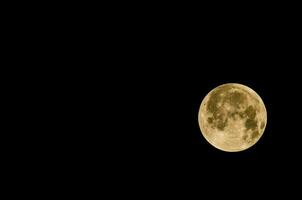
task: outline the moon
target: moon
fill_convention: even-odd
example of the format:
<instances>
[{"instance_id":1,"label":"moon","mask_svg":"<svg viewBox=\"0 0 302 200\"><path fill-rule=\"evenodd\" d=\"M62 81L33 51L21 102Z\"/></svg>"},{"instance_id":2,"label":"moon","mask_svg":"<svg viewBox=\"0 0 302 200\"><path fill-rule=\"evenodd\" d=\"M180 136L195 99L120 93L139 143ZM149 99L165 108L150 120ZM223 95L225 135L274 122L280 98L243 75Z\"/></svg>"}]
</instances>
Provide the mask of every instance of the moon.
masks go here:
<instances>
[{"instance_id":1,"label":"moon","mask_svg":"<svg viewBox=\"0 0 302 200\"><path fill-rule=\"evenodd\" d=\"M263 134L267 123L267 113L266 108L260 96L252 89L244 85L236 83L228 83L219 86L210 91L203 99L199 109L198 118L199 126L202 134L207 141L213 146L220 150L228 152L236 152L245 150L256 144Z\"/></svg>"}]
</instances>

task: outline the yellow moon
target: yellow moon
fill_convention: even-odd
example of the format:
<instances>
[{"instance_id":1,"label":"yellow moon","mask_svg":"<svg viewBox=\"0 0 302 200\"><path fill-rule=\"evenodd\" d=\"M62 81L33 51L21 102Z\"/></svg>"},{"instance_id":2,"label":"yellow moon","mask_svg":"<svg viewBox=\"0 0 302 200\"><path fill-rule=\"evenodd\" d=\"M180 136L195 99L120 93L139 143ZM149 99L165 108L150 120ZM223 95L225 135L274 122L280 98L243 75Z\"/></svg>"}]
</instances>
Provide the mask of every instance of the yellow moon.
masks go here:
<instances>
[{"instance_id":1,"label":"yellow moon","mask_svg":"<svg viewBox=\"0 0 302 200\"><path fill-rule=\"evenodd\" d=\"M218 149L229 152L236 152L245 150L256 144L263 134L267 123L267 112L264 104L260 96L252 89L244 85L236 83L228 83L219 86L210 91L204 98L201 103L198 115L199 126L203 136L210 144Z\"/></svg>"}]
</instances>

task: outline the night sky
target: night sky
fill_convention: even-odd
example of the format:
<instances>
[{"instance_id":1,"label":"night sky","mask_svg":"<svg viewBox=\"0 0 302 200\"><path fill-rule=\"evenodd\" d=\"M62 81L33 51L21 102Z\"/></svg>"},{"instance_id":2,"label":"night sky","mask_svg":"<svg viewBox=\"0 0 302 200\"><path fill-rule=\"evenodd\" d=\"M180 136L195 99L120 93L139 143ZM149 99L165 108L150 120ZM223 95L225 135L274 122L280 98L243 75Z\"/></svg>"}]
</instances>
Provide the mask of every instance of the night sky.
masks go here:
<instances>
[{"instance_id":1,"label":"night sky","mask_svg":"<svg viewBox=\"0 0 302 200\"><path fill-rule=\"evenodd\" d=\"M112 57L112 66L125 66L117 70L113 70L114 79L113 83L118 83L112 91L115 95L113 103L122 117L114 117L113 134L115 138L109 152L113 153L116 164L116 170L125 180L134 179L139 183L154 182L162 188L166 186L171 188L194 187L201 188L205 185L209 187L222 186L249 188L256 187L250 182L257 181L257 187L264 189L269 184L281 185L291 181L289 177L300 177L300 150L301 146L300 115L301 111L300 102L300 78L298 54L294 47L295 41L292 37L277 35L278 31L272 27L277 24L253 26L242 24L239 29L235 24L222 22L217 24L213 23L200 25L195 21L180 21L173 23L163 22L153 28L142 25L136 34L126 33L122 39L117 38L117 43L123 47L118 50L118 58ZM266 107L268 116L266 129L260 140L252 147L242 152L230 153L221 151L208 144L201 134L198 123L198 112L201 101L210 90L224 83L238 83L246 85L256 91L261 97ZM135 24L124 26L128 30L135 29Z\"/></svg>"},{"instance_id":2,"label":"night sky","mask_svg":"<svg viewBox=\"0 0 302 200\"><path fill-rule=\"evenodd\" d=\"M135 100L129 100L131 106L128 110L133 117L129 119L131 123L130 140L127 135L122 136L131 143L122 145L123 152L121 156L128 165L130 171L134 170L134 174L139 171L146 171L148 179L165 179L170 184L174 184L178 180L183 184L197 181L200 186L207 182L226 182L230 179L230 184L238 184L242 183L248 185L250 180L259 182L259 187L263 187L267 184L276 184L280 182L273 181L269 176L286 178L299 175L300 149L300 118L295 117L300 109L299 86L297 77L299 72L292 67L293 63L289 62L288 54L282 55L273 53L261 52L260 48L253 47L253 51L233 51L213 52L210 57L202 51L191 55L191 51L172 55L171 59L161 59L153 63L155 67L145 68L148 72L139 79L138 85L132 85L131 93ZM198 124L198 113L200 104L205 95L212 89L219 85L230 82L243 84L250 87L260 95L266 106L268 117L267 125L263 136L254 146L242 152L232 153L223 152L211 146L202 136Z\"/></svg>"}]
</instances>

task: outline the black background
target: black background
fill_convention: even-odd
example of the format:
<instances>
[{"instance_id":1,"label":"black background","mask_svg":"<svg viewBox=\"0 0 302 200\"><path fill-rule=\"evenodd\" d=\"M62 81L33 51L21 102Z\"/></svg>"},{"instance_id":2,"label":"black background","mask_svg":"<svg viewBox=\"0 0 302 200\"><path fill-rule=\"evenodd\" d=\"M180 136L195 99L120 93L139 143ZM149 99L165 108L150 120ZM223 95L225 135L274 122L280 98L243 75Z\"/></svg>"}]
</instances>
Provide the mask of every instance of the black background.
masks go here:
<instances>
[{"instance_id":1,"label":"black background","mask_svg":"<svg viewBox=\"0 0 302 200\"><path fill-rule=\"evenodd\" d=\"M283 67L287 62L282 63L265 61L270 58L241 57L240 54L232 56L225 52L227 57L213 64L213 60L223 55L215 54L214 58L206 59L198 57L192 61L186 60L180 63L171 62L179 67L179 69L172 68L163 74L157 71L152 73L152 79L146 79L134 86L134 92L124 94L131 97L124 106L128 109L124 112L128 129L124 132L124 126L120 127L124 135L120 138L116 138L123 144L118 143L114 150L119 150L117 154L119 159L118 169L121 169L123 180L137 180L140 188L140 183L149 184L155 181L156 187L166 191L178 189L200 191L199 187L212 188L216 185L223 188L234 187L243 189L247 187L257 187L261 190L267 190L268 185L273 188L283 187L285 183L290 185L300 177L300 145L299 118L299 98L297 94L299 87L296 82L295 73L300 74L291 68ZM259 142L249 149L242 152L232 153L223 152L211 146L202 136L198 124L197 116L200 104L204 96L213 88L221 84L230 82L242 83L254 89L262 98L266 106L268 114L268 120L266 130ZM116 126L121 126L117 120Z\"/></svg>"},{"instance_id":2,"label":"black background","mask_svg":"<svg viewBox=\"0 0 302 200\"><path fill-rule=\"evenodd\" d=\"M218 189L227 188L231 194L256 188L261 191L273 186L273 191L291 184L300 177L300 107L299 36L298 29L294 22L270 15L256 18L254 13L244 17L244 13L221 15L192 9L160 9L156 10L140 9L133 11L115 7L108 12L89 12L86 16L87 20L81 15L68 15L68 20L60 22L59 30L45 27L53 31L49 40L50 58L40 57L42 61L46 61L51 69L58 67L51 74L49 86L57 95L47 97L51 103L48 108L54 113L50 121L51 137L56 149L53 156L52 147L49 153L57 162L50 166L70 176L62 176L76 183L86 183L89 188L97 188L104 184L113 190L111 194L140 194L155 195L164 192L169 195L181 193L201 195L209 189ZM203 137L198 126L198 111L202 100L208 92L219 85L230 82L244 84L256 91L264 101L268 115L267 124L264 134L257 144L245 151L233 153L224 152L214 148Z\"/></svg>"},{"instance_id":3,"label":"black background","mask_svg":"<svg viewBox=\"0 0 302 200\"><path fill-rule=\"evenodd\" d=\"M140 195L157 197L161 194L180 196L180 194L204 197L209 188L215 190L212 197L226 189L224 195L232 197L242 191L248 196L264 191L282 191L286 186L292 188L301 177L300 86L301 74L299 70L301 63L300 54L301 40L296 13L274 9L273 5L248 12L245 6L233 12L222 5L211 7L175 4L167 5L128 5L117 4L110 7L91 6L72 9L73 5L59 6L57 13L37 9L40 13L30 13L29 18L17 17L16 23L9 23L18 30L11 29L14 43L9 47L21 54L12 59L11 65L22 66L22 70L17 70L13 72L23 78L16 86L21 90L15 104L25 110L19 116L23 120L19 140L26 146L17 152L25 161L18 159L17 171L24 166L25 175L30 171L37 175L37 183L46 181L62 190L68 187L107 191L113 196L131 194L142 199ZM228 153L214 148L202 137L198 124L198 114L200 103L208 92L219 85L230 82L244 84L256 91L264 101L268 114L267 125L263 136L254 146L242 152ZM28 126L29 135L24 134L23 128ZM39 17L45 12L45 17Z\"/></svg>"},{"instance_id":4,"label":"black background","mask_svg":"<svg viewBox=\"0 0 302 200\"><path fill-rule=\"evenodd\" d=\"M300 175L299 165L300 160L299 155L300 150L299 115L299 76L298 61L295 36L296 31L288 28L289 24L269 23L254 23L250 21L238 21L234 24L226 22L221 19L211 19L210 23L204 25L198 20L178 22L174 24L158 20L155 24L151 25L144 20L121 28L122 33L122 40L117 33L118 52L115 64L124 66L122 69L113 73L117 84L115 103L121 116L117 117L113 126L118 129L111 133L116 135L114 146L109 153L114 152L116 171L123 184L127 184L129 180L135 180L135 187L149 191L144 185L148 185L155 181L155 188L159 188L165 191L188 188L198 193L201 187L212 188L218 186L224 187L249 188L256 187L264 191L268 184L274 188L282 187L285 183L292 184L292 178L297 179ZM264 134L257 144L244 152L228 153L216 149L206 142L200 131L197 118L200 104L203 98L210 90L219 85L230 82L247 85L256 91L262 98L266 106L268 114L268 121Z\"/></svg>"}]
</instances>

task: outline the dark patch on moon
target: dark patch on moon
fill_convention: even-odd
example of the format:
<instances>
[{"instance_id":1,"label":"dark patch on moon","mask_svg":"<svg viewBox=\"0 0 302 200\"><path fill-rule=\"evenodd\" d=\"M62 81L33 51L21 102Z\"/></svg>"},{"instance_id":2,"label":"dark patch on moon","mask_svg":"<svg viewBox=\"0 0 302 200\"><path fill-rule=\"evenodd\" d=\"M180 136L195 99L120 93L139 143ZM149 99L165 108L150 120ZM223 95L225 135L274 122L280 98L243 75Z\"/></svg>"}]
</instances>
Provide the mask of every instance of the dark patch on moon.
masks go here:
<instances>
[{"instance_id":1,"label":"dark patch on moon","mask_svg":"<svg viewBox=\"0 0 302 200\"><path fill-rule=\"evenodd\" d=\"M260 127L262 130L264 128L265 124L264 120L263 122L262 120Z\"/></svg>"},{"instance_id":2,"label":"dark patch on moon","mask_svg":"<svg viewBox=\"0 0 302 200\"><path fill-rule=\"evenodd\" d=\"M234 119L235 120L237 115L238 117L240 114L240 113L235 111L235 112L228 113L228 116Z\"/></svg>"},{"instance_id":3,"label":"dark patch on moon","mask_svg":"<svg viewBox=\"0 0 302 200\"><path fill-rule=\"evenodd\" d=\"M257 129L257 121L253 119L248 118L245 123L245 126L247 130L252 129L250 130L255 130L256 127Z\"/></svg>"},{"instance_id":4,"label":"dark patch on moon","mask_svg":"<svg viewBox=\"0 0 302 200\"><path fill-rule=\"evenodd\" d=\"M207 105L207 110L212 113L213 113L218 110L218 106L217 106L219 102L224 103L225 99L221 97L222 94L226 94L231 88L232 90L232 86L228 85L223 85L225 86L222 86L213 91L210 96Z\"/></svg>"},{"instance_id":5,"label":"dark patch on moon","mask_svg":"<svg viewBox=\"0 0 302 200\"><path fill-rule=\"evenodd\" d=\"M259 133L256 129L255 131L252 132L251 138L254 139L258 137Z\"/></svg>"},{"instance_id":6,"label":"dark patch on moon","mask_svg":"<svg viewBox=\"0 0 302 200\"><path fill-rule=\"evenodd\" d=\"M228 119L227 118L224 120L218 120L217 123L217 128L222 131L224 130L224 129L227 125Z\"/></svg>"},{"instance_id":7,"label":"dark patch on moon","mask_svg":"<svg viewBox=\"0 0 302 200\"><path fill-rule=\"evenodd\" d=\"M243 119L247 117L246 113L244 112L239 112L239 116Z\"/></svg>"},{"instance_id":8,"label":"dark patch on moon","mask_svg":"<svg viewBox=\"0 0 302 200\"><path fill-rule=\"evenodd\" d=\"M242 139L245 141L247 141L248 137L248 135L246 134L244 135L243 135Z\"/></svg>"},{"instance_id":9,"label":"dark patch on moon","mask_svg":"<svg viewBox=\"0 0 302 200\"><path fill-rule=\"evenodd\" d=\"M247 116L247 119L245 123L245 126L247 130L252 129L250 130L255 130L258 126L258 121L255 119L256 115L256 111L254 107L250 105L250 106L247 107L244 112L245 116Z\"/></svg>"},{"instance_id":10,"label":"dark patch on moon","mask_svg":"<svg viewBox=\"0 0 302 200\"><path fill-rule=\"evenodd\" d=\"M217 109L217 104L221 101L220 92L221 91L213 91L208 101L207 108L208 111L212 113L215 113L213 112L217 111L218 107Z\"/></svg>"},{"instance_id":11,"label":"dark patch on moon","mask_svg":"<svg viewBox=\"0 0 302 200\"><path fill-rule=\"evenodd\" d=\"M215 120L219 118L220 116L221 118L221 111L217 109L217 111L216 109L213 113L213 117Z\"/></svg>"},{"instance_id":12,"label":"dark patch on moon","mask_svg":"<svg viewBox=\"0 0 302 200\"><path fill-rule=\"evenodd\" d=\"M254 119L256 115L256 111L253 106L249 105L251 106L248 106L244 112L248 117L248 118L253 119Z\"/></svg>"},{"instance_id":13,"label":"dark patch on moon","mask_svg":"<svg viewBox=\"0 0 302 200\"><path fill-rule=\"evenodd\" d=\"M216 110L213 114L213 121L215 124L217 128L217 129L221 130L225 130L224 129L227 125L228 118L227 120L227 118L221 109Z\"/></svg>"},{"instance_id":14,"label":"dark patch on moon","mask_svg":"<svg viewBox=\"0 0 302 200\"><path fill-rule=\"evenodd\" d=\"M245 102L246 98L245 94L241 92L235 91L230 93L229 93L226 98L226 99L230 104L231 105L236 108L240 108L240 104L241 105Z\"/></svg>"},{"instance_id":15,"label":"dark patch on moon","mask_svg":"<svg viewBox=\"0 0 302 200\"><path fill-rule=\"evenodd\" d=\"M209 124L213 123L213 118L212 117L208 117L207 121L208 119L208 123L211 123Z\"/></svg>"}]
</instances>

